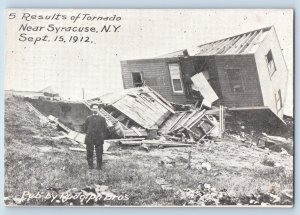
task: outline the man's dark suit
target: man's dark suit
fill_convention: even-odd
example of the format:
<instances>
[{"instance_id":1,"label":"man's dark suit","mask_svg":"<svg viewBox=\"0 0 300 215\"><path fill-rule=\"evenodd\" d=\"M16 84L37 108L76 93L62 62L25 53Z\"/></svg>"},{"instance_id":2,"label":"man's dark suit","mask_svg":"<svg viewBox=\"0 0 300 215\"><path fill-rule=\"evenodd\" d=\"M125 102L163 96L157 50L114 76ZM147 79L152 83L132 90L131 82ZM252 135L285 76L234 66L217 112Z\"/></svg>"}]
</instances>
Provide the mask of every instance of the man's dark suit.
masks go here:
<instances>
[{"instance_id":1,"label":"man's dark suit","mask_svg":"<svg viewBox=\"0 0 300 215\"><path fill-rule=\"evenodd\" d=\"M97 169L101 169L102 164L103 144L107 134L107 124L105 118L97 114L93 114L93 115L87 117L84 127L85 132L87 133L85 139L86 148L87 154L87 159L89 167L91 170L93 167L93 154L94 148L95 148L97 159Z\"/></svg>"}]
</instances>

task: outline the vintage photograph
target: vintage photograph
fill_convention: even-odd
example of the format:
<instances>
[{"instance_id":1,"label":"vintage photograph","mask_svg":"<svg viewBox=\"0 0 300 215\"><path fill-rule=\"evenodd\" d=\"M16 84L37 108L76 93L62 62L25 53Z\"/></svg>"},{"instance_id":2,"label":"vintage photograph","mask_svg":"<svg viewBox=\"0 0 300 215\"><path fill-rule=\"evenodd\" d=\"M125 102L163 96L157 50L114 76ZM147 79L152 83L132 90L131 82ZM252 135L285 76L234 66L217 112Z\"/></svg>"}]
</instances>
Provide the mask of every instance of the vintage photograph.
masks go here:
<instances>
[{"instance_id":1,"label":"vintage photograph","mask_svg":"<svg viewBox=\"0 0 300 215\"><path fill-rule=\"evenodd\" d=\"M186 207L293 207L294 201L294 97L294 74L293 55L294 15L292 9L18 9L12 8L5 11L5 65L4 84L5 106L4 139L5 145L4 168L4 205L9 206L78 206L101 207L105 206Z\"/></svg>"}]
</instances>

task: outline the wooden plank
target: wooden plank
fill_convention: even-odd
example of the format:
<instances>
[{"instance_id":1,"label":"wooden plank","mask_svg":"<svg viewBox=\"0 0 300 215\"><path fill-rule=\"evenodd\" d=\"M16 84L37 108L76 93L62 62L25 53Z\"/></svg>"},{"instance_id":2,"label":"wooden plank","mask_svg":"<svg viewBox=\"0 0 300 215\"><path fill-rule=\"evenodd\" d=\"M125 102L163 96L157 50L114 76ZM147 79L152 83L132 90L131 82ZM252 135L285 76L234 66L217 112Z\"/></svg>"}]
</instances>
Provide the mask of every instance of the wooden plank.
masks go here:
<instances>
[{"instance_id":1,"label":"wooden plank","mask_svg":"<svg viewBox=\"0 0 300 215\"><path fill-rule=\"evenodd\" d=\"M108 142L121 141L134 141L145 140L145 138L125 138L123 139L110 139L104 140Z\"/></svg>"},{"instance_id":2,"label":"wooden plank","mask_svg":"<svg viewBox=\"0 0 300 215\"><path fill-rule=\"evenodd\" d=\"M214 54L220 54L224 53L224 51L227 47L232 41L233 38L228 38L227 42L222 45L222 48L221 48L212 54L216 55Z\"/></svg>"},{"instance_id":3,"label":"wooden plank","mask_svg":"<svg viewBox=\"0 0 300 215\"><path fill-rule=\"evenodd\" d=\"M147 101L140 97L138 97L137 96L136 101L146 108L145 114L149 115L147 116L161 115L162 113L160 109L161 108L155 107L155 102L154 104Z\"/></svg>"},{"instance_id":4,"label":"wooden plank","mask_svg":"<svg viewBox=\"0 0 300 215\"><path fill-rule=\"evenodd\" d=\"M133 141L127 140L129 141L124 140L119 142L121 142L121 145L128 146L140 146L142 144L142 140L138 141Z\"/></svg>"},{"instance_id":5,"label":"wooden plank","mask_svg":"<svg viewBox=\"0 0 300 215\"><path fill-rule=\"evenodd\" d=\"M189 144L181 143L167 142L162 143L164 144L160 144L164 147L190 147L193 145Z\"/></svg>"},{"instance_id":6,"label":"wooden plank","mask_svg":"<svg viewBox=\"0 0 300 215\"><path fill-rule=\"evenodd\" d=\"M252 34L252 32L251 32L249 33L248 33L247 37L244 39L242 43L240 48L238 50L237 48L236 54L240 53L240 50L243 49L246 44L247 41L251 38Z\"/></svg>"},{"instance_id":7,"label":"wooden plank","mask_svg":"<svg viewBox=\"0 0 300 215\"><path fill-rule=\"evenodd\" d=\"M139 135L137 136L142 136L142 135L137 128L133 127L131 127L132 130L137 134Z\"/></svg>"},{"instance_id":8,"label":"wooden plank","mask_svg":"<svg viewBox=\"0 0 300 215\"><path fill-rule=\"evenodd\" d=\"M193 110L191 114L184 120L180 123L181 128L182 127L185 126L192 117L196 114L197 114L197 110Z\"/></svg>"},{"instance_id":9,"label":"wooden plank","mask_svg":"<svg viewBox=\"0 0 300 215\"><path fill-rule=\"evenodd\" d=\"M139 136L131 129L127 130L124 130L124 133L126 137L138 137L136 136L141 137ZM148 134L147 133L145 129L139 129L140 134L141 132L142 137L147 137Z\"/></svg>"},{"instance_id":10,"label":"wooden plank","mask_svg":"<svg viewBox=\"0 0 300 215\"><path fill-rule=\"evenodd\" d=\"M142 143L147 145L149 146L153 146L160 147L158 146L167 147L190 147L191 145L192 144L181 143L169 141L152 140L143 140Z\"/></svg>"},{"instance_id":11,"label":"wooden plank","mask_svg":"<svg viewBox=\"0 0 300 215\"><path fill-rule=\"evenodd\" d=\"M138 104L135 103L137 102L133 102L132 99L128 98L129 99L123 98L123 99L118 101L118 102L112 105L124 114L129 118L134 121L138 124L144 128L151 128L154 124L155 126L155 121L151 118L144 114L145 112L145 110L139 110ZM130 106L127 104L131 104Z\"/></svg>"},{"instance_id":12,"label":"wooden plank","mask_svg":"<svg viewBox=\"0 0 300 215\"><path fill-rule=\"evenodd\" d=\"M164 103L153 93L154 94L150 93L148 94L159 103L165 108L172 113L175 114L175 111L169 106Z\"/></svg>"},{"instance_id":13,"label":"wooden plank","mask_svg":"<svg viewBox=\"0 0 300 215\"><path fill-rule=\"evenodd\" d=\"M69 150L73 151L82 152L86 152L86 149L85 148L81 148L69 147ZM111 152L105 151L103 151L103 154L111 154Z\"/></svg>"},{"instance_id":14,"label":"wooden plank","mask_svg":"<svg viewBox=\"0 0 300 215\"><path fill-rule=\"evenodd\" d=\"M190 123L187 127L189 127L189 128L194 126L196 124L205 116L205 111L207 110L203 109L205 110L202 110L199 112L195 118L194 117L192 122L192 119Z\"/></svg>"},{"instance_id":15,"label":"wooden plank","mask_svg":"<svg viewBox=\"0 0 300 215\"><path fill-rule=\"evenodd\" d=\"M41 121L42 123L46 123L49 122L49 119L45 116L32 105L31 103L27 102L26 103L30 110L32 110L37 116Z\"/></svg>"},{"instance_id":16,"label":"wooden plank","mask_svg":"<svg viewBox=\"0 0 300 215\"><path fill-rule=\"evenodd\" d=\"M257 33L258 35L258 32L254 32L252 36L246 41L245 42L243 46L239 51L238 54L242 53L251 43L253 39L253 37L254 39Z\"/></svg>"},{"instance_id":17,"label":"wooden plank","mask_svg":"<svg viewBox=\"0 0 300 215\"><path fill-rule=\"evenodd\" d=\"M251 52L252 47L257 43L259 37L262 35L263 31L264 30L260 30L255 37L248 46L245 50L242 50L244 51L240 53L246 53Z\"/></svg>"},{"instance_id":18,"label":"wooden plank","mask_svg":"<svg viewBox=\"0 0 300 215\"><path fill-rule=\"evenodd\" d=\"M151 91L160 99L166 104L168 105L166 106L173 107L169 101L168 101L158 93L154 90L148 86L146 87Z\"/></svg>"},{"instance_id":19,"label":"wooden plank","mask_svg":"<svg viewBox=\"0 0 300 215\"><path fill-rule=\"evenodd\" d=\"M86 152L86 149L84 148L80 148L70 147L68 148L72 151L85 152Z\"/></svg>"},{"instance_id":20,"label":"wooden plank","mask_svg":"<svg viewBox=\"0 0 300 215\"><path fill-rule=\"evenodd\" d=\"M125 109L125 110L127 114L126 115L130 118L135 121L139 124L144 127L151 127L155 122L151 117L144 113L146 113L146 108L141 105L137 102L136 102L134 98L128 96L126 97L125 97L116 104L121 104L128 109ZM123 108L119 106L121 109Z\"/></svg>"},{"instance_id":21,"label":"wooden plank","mask_svg":"<svg viewBox=\"0 0 300 215\"><path fill-rule=\"evenodd\" d=\"M229 40L227 39L226 39L222 41L217 41L210 43L209 42L209 47L206 47L205 52L205 54L210 55L210 54L214 54L215 52L219 50L219 49L225 41Z\"/></svg>"},{"instance_id":22,"label":"wooden plank","mask_svg":"<svg viewBox=\"0 0 300 215\"><path fill-rule=\"evenodd\" d=\"M193 83L193 89L199 91L205 100L206 99L211 104L215 101L219 99L219 98L215 92L214 90L206 79L202 72L197 74L191 77L191 79Z\"/></svg>"},{"instance_id":23,"label":"wooden plank","mask_svg":"<svg viewBox=\"0 0 300 215\"><path fill-rule=\"evenodd\" d=\"M192 114L187 112L186 113L179 121L176 125L172 130L172 132L175 132L181 129L182 128L181 123L183 121L188 117L190 116L188 115Z\"/></svg>"},{"instance_id":24,"label":"wooden plank","mask_svg":"<svg viewBox=\"0 0 300 215\"><path fill-rule=\"evenodd\" d=\"M156 113L161 116L161 115L165 115L166 113L170 114L171 113L162 101L157 98L155 100L155 96L154 94L152 93L148 93L146 97L146 95L143 95L143 97L146 101L152 105ZM153 95L154 95L154 97L152 97Z\"/></svg>"},{"instance_id":25,"label":"wooden plank","mask_svg":"<svg viewBox=\"0 0 300 215\"><path fill-rule=\"evenodd\" d=\"M236 54L236 50L240 48L241 43L242 43L246 36L246 34L242 34L244 35L240 36L239 41L238 41L233 45L235 46L231 48L226 54Z\"/></svg>"},{"instance_id":26,"label":"wooden plank","mask_svg":"<svg viewBox=\"0 0 300 215\"><path fill-rule=\"evenodd\" d=\"M173 122L171 126L169 126L169 129L168 127L167 132L168 134L171 130L172 131L173 128L180 120L186 113L187 112L182 112L177 118L174 122L174 124Z\"/></svg>"},{"instance_id":27,"label":"wooden plank","mask_svg":"<svg viewBox=\"0 0 300 215\"><path fill-rule=\"evenodd\" d=\"M223 53L225 54L226 53L227 55L227 51L231 49L234 44L239 40L240 36L237 36L237 38L234 38L227 46L224 50Z\"/></svg>"}]
</instances>

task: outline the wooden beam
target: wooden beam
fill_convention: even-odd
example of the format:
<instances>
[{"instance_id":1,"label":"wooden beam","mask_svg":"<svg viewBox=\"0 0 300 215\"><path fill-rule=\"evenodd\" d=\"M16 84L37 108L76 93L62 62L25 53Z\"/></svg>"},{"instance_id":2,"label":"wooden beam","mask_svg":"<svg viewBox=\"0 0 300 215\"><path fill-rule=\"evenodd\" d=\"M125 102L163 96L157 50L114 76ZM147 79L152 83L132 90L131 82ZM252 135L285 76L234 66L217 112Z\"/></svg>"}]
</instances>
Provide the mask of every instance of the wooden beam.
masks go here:
<instances>
[{"instance_id":1,"label":"wooden beam","mask_svg":"<svg viewBox=\"0 0 300 215\"><path fill-rule=\"evenodd\" d=\"M255 37L258 32L254 32L252 36L245 42L243 47L239 50L239 54L243 52L250 44L252 41L254 37L255 39Z\"/></svg>"}]
</instances>

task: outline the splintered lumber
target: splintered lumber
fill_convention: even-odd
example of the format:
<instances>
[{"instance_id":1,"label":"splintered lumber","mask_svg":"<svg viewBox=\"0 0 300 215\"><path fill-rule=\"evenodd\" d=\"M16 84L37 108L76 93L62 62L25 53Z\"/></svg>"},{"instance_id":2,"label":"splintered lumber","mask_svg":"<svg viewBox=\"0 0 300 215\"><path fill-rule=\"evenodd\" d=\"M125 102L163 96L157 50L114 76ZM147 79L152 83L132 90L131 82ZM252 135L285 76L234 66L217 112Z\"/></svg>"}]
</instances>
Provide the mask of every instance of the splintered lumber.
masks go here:
<instances>
[{"instance_id":1,"label":"splintered lumber","mask_svg":"<svg viewBox=\"0 0 300 215\"><path fill-rule=\"evenodd\" d=\"M73 151L86 152L86 149L85 148L81 148L69 147L70 150Z\"/></svg>"},{"instance_id":2,"label":"splintered lumber","mask_svg":"<svg viewBox=\"0 0 300 215\"><path fill-rule=\"evenodd\" d=\"M51 115L49 115L48 118L50 121L56 123L58 127L59 127L63 130L68 133L71 131L70 129L60 122L59 121L57 118Z\"/></svg>"},{"instance_id":3,"label":"splintered lumber","mask_svg":"<svg viewBox=\"0 0 300 215\"><path fill-rule=\"evenodd\" d=\"M190 118L187 125L187 123L183 126L187 126L188 128L192 128L192 127L200 122L201 122L201 121L204 116L204 114L206 110L202 110L199 112L196 113L198 114L192 115L194 116Z\"/></svg>"},{"instance_id":4,"label":"splintered lumber","mask_svg":"<svg viewBox=\"0 0 300 215\"><path fill-rule=\"evenodd\" d=\"M120 141L122 145L127 146L140 146L142 143L141 139L140 141L132 141L128 140L130 141L123 140L121 141Z\"/></svg>"},{"instance_id":5,"label":"splintered lumber","mask_svg":"<svg viewBox=\"0 0 300 215\"><path fill-rule=\"evenodd\" d=\"M192 144L188 144L182 143L169 141L153 140L145 140L133 141L127 140L123 140L121 141L120 141L122 145L127 146L137 146L146 145L150 147L190 147L191 145Z\"/></svg>"},{"instance_id":6,"label":"splintered lumber","mask_svg":"<svg viewBox=\"0 0 300 215\"><path fill-rule=\"evenodd\" d=\"M137 128L133 127L130 128L139 136L143 136L142 135Z\"/></svg>"},{"instance_id":7,"label":"splintered lumber","mask_svg":"<svg viewBox=\"0 0 300 215\"><path fill-rule=\"evenodd\" d=\"M166 147L190 147L193 145L189 144L181 143L167 142L163 142L163 144L161 144L161 146Z\"/></svg>"},{"instance_id":8,"label":"splintered lumber","mask_svg":"<svg viewBox=\"0 0 300 215\"><path fill-rule=\"evenodd\" d=\"M278 143L278 142L281 143L290 143L291 141L286 139L286 138L278 136L273 136L265 134L267 133L262 133L263 136L265 136L267 141Z\"/></svg>"},{"instance_id":9,"label":"splintered lumber","mask_svg":"<svg viewBox=\"0 0 300 215\"><path fill-rule=\"evenodd\" d=\"M143 139L142 144L145 144L149 146L164 147L189 147L192 145L190 144L180 143L169 141L152 140L144 140Z\"/></svg>"},{"instance_id":10,"label":"splintered lumber","mask_svg":"<svg viewBox=\"0 0 300 215\"><path fill-rule=\"evenodd\" d=\"M73 151L82 152L86 152L86 149L82 148L69 147L69 150ZM105 151L103 151L103 154L111 154L111 152Z\"/></svg>"},{"instance_id":11,"label":"splintered lumber","mask_svg":"<svg viewBox=\"0 0 300 215\"><path fill-rule=\"evenodd\" d=\"M27 102L26 101L26 105L30 108L29 109L35 113L39 118L42 123L46 123L49 122L48 118L45 116L32 105L31 103Z\"/></svg>"},{"instance_id":12,"label":"splintered lumber","mask_svg":"<svg viewBox=\"0 0 300 215\"><path fill-rule=\"evenodd\" d=\"M176 119L169 127L167 130L167 133L170 133L173 129L175 125L176 127L176 125L186 113L187 112L184 112L180 113L180 114Z\"/></svg>"},{"instance_id":13,"label":"splintered lumber","mask_svg":"<svg viewBox=\"0 0 300 215\"><path fill-rule=\"evenodd\" d=\"M104 140L105 142L119 144L117 143L121 143L121 141L141 141L146 139L144 138L127 138L125 139L110 139Z\"/></svg>"},{"instance_id":14,"label":"splintered lumber","mask_svg":"<svg viewBox=\"0 0 300 215\"><path fill-rule=\"evenodd\" d=\"M127 129L129 130L124 130L125 137L147 137L147 135L148 135L146 130L144 129L138 129L139 134L138 134L132 129Z\"/></svg>"},{"instance_id":15,"label":"splintered lumber","mask_svg":"<svg viewBox=\"0 0 300 215\"><path fill-rule=\"evenodd\" d=\"M108 139L104 141L124 141L129 140L127 141L132 140L134 141L135 139L136 141L140 140L144 140L146 138L141 138L143 137L139 138L131 138L117 139Z\"/></svg>"},{"instance_id":16,"label":"splintered lumber","mask_svg":"<svg viewBox=\"0 0 300 215\"><path fill-rule=\"evenodd\" d=\"M151 91L160 99L168 106L172 108L173 108L172 104L163 97L158 93L154 90L148 86L146 87Z\"/></svg>"}]
</instances>

